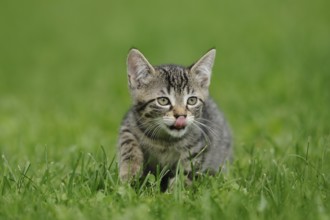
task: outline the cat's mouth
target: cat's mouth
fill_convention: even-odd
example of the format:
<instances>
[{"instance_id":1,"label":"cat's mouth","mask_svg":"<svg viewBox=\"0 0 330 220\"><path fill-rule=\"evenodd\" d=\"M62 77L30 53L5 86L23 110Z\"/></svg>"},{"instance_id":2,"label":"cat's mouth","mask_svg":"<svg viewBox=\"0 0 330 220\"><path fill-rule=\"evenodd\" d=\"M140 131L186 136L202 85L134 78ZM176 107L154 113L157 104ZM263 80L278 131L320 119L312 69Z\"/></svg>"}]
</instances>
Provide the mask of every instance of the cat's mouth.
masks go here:
<instances>
[{"instance_id":1,"label":"cat's mouth","mask_svg":"<svg viewBox=\"0 0 330 220\"><path fill-rule=\"evenodd\" d=\"M186 132L186 127L188 126L183 126L179 127L174 125L170 126L167 126L168 130L168 133L173 137L177 138L181 138Z\"/></svg>"},{"instance_id":2,"label":"cat's mouth","mask_svg":"<svg viewBox=\"0 0 330 220\"><path fill-rule=\"evenodd\" d=\"M174 119L176 120L173 120L173 118L165 120L164 120L166 127L167 132L171 135L170 136L179 138L183 136L186 133L188 125L189 125L188 120L185 116L180 116Z\"/></svg>"},{"instance_id":3,"label":"cat's mouth","mask_svg":"<svg viewBox=\"0 0 330 220\"><path fill-rule=\"evenodd\" d=\"M177 130L178 131L183 130L187 127L185 126L181 126L181 127L173 125L168 127L170 128L168 129L173 130Z\"/></svg>"},{"instance_id":4,"label":"cat's mouth","mask_svg":"<svg viewBox=\"0 0 330 220\"><path fill-rule=\"evenodd\" d=\"M187 120L185 116L178 116L180 117L176 118L175 122L170 126L168 127L172 130L182 130L186 128L187 124Z\"/></svg>"}]
</instances>

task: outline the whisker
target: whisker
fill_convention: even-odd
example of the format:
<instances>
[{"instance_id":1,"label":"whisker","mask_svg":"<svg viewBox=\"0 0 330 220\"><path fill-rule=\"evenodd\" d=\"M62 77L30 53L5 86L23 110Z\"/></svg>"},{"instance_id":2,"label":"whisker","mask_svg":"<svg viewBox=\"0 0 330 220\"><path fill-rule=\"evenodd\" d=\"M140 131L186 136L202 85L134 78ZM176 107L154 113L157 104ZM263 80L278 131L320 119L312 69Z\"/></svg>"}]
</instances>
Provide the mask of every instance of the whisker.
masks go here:
<instances>
[{"instance_id":1,"label":"whisker","mask_svg":"<svg viewBox=\"0 0 330 220\"><path fill-rule=\"evenodd\" d=\"M161 130L162 124L159 123L154 129L152 134L151 137L153 139L155 139L157 136L159 131Z\"/></svg>"},{"instance_id":2,"label":"whisker","mask_svg":"<svg viewBox=\"0 0 330 220\"><path fill-rule=\"evenodd\" d=\"M159 126L158 123L154 123L148 127L145 132L145 135L146 133L148 137L150 135L151 137L154 130L155 129Z\"/></svg>"},{"instance_id":3,"label":"whisker","mask_svg":"<svg viewBox=\"0 0 330 220\"><path fill-rule=\"evenodd\" d=\"M206 133L205 132L197 123L194 123L195 121L191 124L193 125L200 130L207 143L211 143L211 141L209 135Z\"/></svg>"},{"instance_id":4,"label":"whisker","mask_svg":"<svg viewBox=\"0 0 330 220\"><path fill-rule=\"evenodd\" d=\"M199 118L195 119L195 120L200 122L204 124L207 123L211 125L211 126L220 130L221 131L223 131L223 127L222 127L218 124L213 121L203 118Z\"/></svg>"},{"instance_id":5,"label":"whisker","mask_svg":"<svg viewBox=\"0 0 330 220\"><path fill-rule=\"evenodd\" d=\"M162 122L158 119L155 119L148 122L143 124L148 124L144 132L145 135L142 136L141 142L145 142L144 141L147 137L153 140L156 139L158 133L162 126Z\"/></svg>"},{"instance_id":6,"label":"whisker","mask_svg":"<svg viewBox=\"0 0 330 220\"><path fill-rule=\"evenodd\" d=\"M220 138L220 134L213 129L209 126L203 123L196 120L194 122L201 126L202 126L215 136L215 137Z\"/></svg>"}]
</instances>

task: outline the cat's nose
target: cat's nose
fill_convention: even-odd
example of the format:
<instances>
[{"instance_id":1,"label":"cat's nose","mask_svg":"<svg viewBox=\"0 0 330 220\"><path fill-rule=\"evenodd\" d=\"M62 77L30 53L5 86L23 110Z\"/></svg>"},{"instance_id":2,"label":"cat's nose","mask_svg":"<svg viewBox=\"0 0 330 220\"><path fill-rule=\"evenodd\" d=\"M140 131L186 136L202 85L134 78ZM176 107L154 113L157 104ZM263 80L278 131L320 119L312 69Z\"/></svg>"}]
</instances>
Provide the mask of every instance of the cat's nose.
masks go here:
<instances>
[{"instance_id":1,"label":"cat's nose","mask_svg":"<svg viewBox=\"0 0 330 220\"><path fill-rule=\"evenodd\" d=\"M187 114L187 112L185 108L186 107L178 106L174 106L173 111L173 115L176 119L182 116L186 118Z\"/></svg>"},{"instance_id":2,"label":"cat's nose","mask_svg":"<svg viewBox=\"0 0 330 220\"><path fill-rule=\"evenodd\" d=\"M176 114L174 116L177 120L179 117L183 117L186 118L188 116L185 114Z\"/></svg>"}]
</instances>

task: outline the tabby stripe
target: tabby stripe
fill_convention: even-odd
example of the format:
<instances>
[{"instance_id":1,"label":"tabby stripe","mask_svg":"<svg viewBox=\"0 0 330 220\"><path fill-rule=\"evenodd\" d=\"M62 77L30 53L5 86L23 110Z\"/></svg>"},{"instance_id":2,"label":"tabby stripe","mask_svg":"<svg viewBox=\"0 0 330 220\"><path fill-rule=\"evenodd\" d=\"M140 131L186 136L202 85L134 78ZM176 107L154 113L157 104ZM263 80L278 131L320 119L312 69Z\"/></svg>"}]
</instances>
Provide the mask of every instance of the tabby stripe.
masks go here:
<instances>
[{"instance_id":1,"label":"tabby stripe","mask_svg":"<svg viewBox=\"0 0 330 220\"><path fill-rule=\"evenodd\" d=\"M182 74L182 83L181 88L183 92L188 83L188 78L184 72Z\"/></svg>"},{"instance_id":2,"label":"tabby stripe","mask_svg":"<svg viewBox=\"0 0 330 220\"><path fill-rule=\"evenodd\" d=\"M131 133L131 131L127 128L124 129L123 130L122 128L121 133L127 133L125 132Z\"/></svg>"},{"instance_id":3,"label":"tabby stripe","mask_svg":"<svg viewBox=\"0 0 330 220\"><path fill-rule=\"evenodd\" d=\"M166 81L168 82L167 87L167 93L170 94L170 88L174 86L172 85L170 79L170 75L168 71L164 68L161 68L161 69L165 75L166 77Z\"/></svg>"},{"instance_id":4,"label":"tabby stripe","mask_svg":"<svg viewBox=\"0 0 330 220\"><path fill-rule=\"evenodd\" d=\"M184 91L188 84L188 78L186 74L184 73L183 72L184 81L183 82L182 91Z\"/></svg>"},{"instance_id":5,"label":"tabby stripe","mask_svg":"<svg viewBox=\"0 0 330 220\"><path fill-rule=\"evenodd\" d=\"M131 154L133 148L132 147L128 149L128 150L121 154L121 156L122 158L130 154Z\"/></svg>"},{"instance_id":6,"label":"tabby stripe","mask_svg":"<svg viewBox=\"0 0 330 220\"><path fill-rule=\"evenodd\" d=\"M159 92L163 95L166 95L165 91L163 89Z\"/></svg>"},{"instance_id":7,"label":"tabby stripe","mask_svg":"<svg viewBox=\"0 0 330 220\"><path fill-rule=\"evenodd\" d=\"M139 112L145 109L147 105L156 100L157 99L152 99L146 102L142 103L141 102L139 103L135 106L137 111Z\"/></svg>"},{"instance_id":8,"label":"tabby stripe","mask_svg":"<svg viewBox=\"0 0 330 220\"><path fill-rule=\"evenodd\" d=\"M135 140L129 139L126 140L121 143L121 146L126 145L127 145L133 142Z\"/></svg>"},{"instance_id":9,"label":"tabby stripe","mask_svg":"<svg viewBox=\"0 0 330 220\"><path fill-rule=\"evenodd\" d=\"M188 78L187 74L184 72L183 75L186 83L189 81Z\"/></svg>"},{"instance_id":10,"label":"tabby stripe","mask_svg":"<svg viewBox=\"0 0 330 220\"><path fill-rule=\"evenodd\" d=\"M127 161L133 160L131 159L133 158L132 155L128 154L130 155L126 154L128 155L122 156L121 160L122 162Z\"/></svg>"},{"instance_id":11,"label":"tabby stripe","mask_svg":"<svg viewBox=\"0 0 330 220\"><path fill-rule=\"evenodd\" d=\"M146 113L144 116L147 118L153 118L154 116L150 113Z\"/></svg>"},{"instance_id":12,"label":"tabby stripe","mask_svg":"<svg viewBox=\"0 0 330 220\"><path fill-rule=\"evenodd\" d=\"M126 150L125 148L125 152L121 153L121 156L122 160L124 160L122 159L128 156L131 156L132 152L134 147L132 146L128 147Z\"/></svg>"}]
</instances>

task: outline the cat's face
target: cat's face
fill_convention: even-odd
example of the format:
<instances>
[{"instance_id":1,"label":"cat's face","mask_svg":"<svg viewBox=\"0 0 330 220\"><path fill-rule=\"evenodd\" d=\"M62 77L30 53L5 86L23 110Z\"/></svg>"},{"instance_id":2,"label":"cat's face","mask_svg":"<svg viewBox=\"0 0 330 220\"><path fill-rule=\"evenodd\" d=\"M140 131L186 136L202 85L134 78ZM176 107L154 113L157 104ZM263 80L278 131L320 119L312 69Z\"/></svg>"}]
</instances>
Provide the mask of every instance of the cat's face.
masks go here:
<instances>
[{"instance_id":1,"label":"cat's face","mask_svg":"<svg viewBox=\"0 0 330 220\"><path fill-rule=\"evenodd\" d=\"M205 100L208 98L208 89L210 81L210 76L215 54L215 50L211 50L205 55L195 64L191 67L187 68L176 65L151 66L141 53L134 49L130 51L128 58L128 73L129 85L133 99L134 108L138 116L137 122L139 127L144 131L147 136L154 137L166 134L176 138L182 137L188 131L191 126L198 125L198 118L200 118Z\"/></svg>"}]
</instances>

